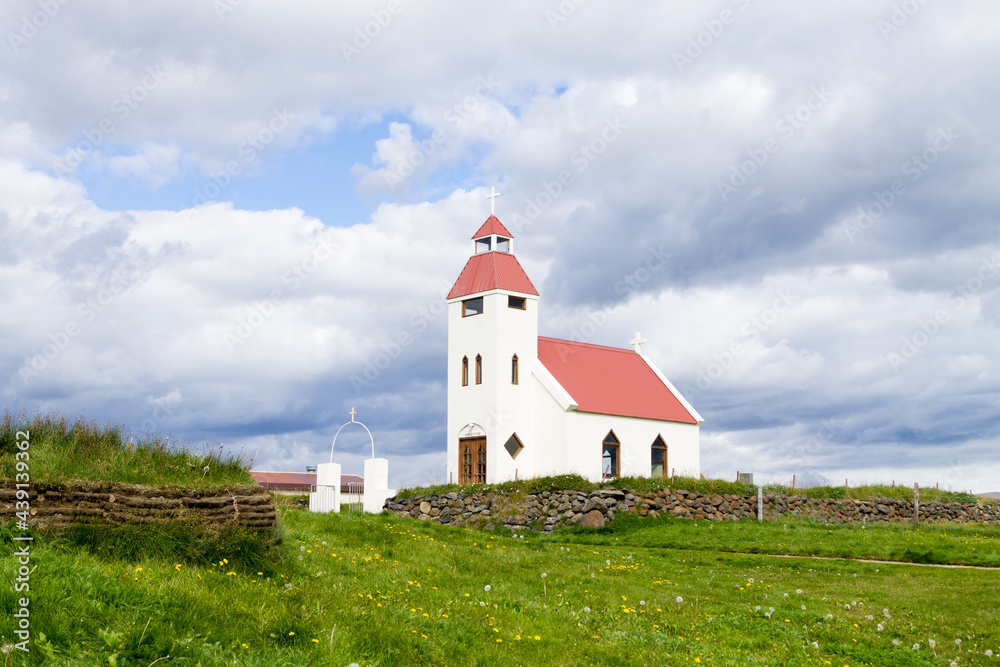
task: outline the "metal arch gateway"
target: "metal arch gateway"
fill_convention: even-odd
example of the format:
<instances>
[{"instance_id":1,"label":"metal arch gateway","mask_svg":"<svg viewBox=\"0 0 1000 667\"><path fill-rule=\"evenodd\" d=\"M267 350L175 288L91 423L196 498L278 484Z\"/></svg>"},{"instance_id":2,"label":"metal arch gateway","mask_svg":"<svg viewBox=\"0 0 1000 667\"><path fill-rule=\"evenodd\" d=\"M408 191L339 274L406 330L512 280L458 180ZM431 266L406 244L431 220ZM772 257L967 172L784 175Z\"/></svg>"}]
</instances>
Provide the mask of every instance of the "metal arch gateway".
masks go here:
<instances>
[{"instance_id":1,"label":"metal arch gateway","mask_svg":"<svg viewBox=\"0 0 1000 667\"><path fill-rule=\"evenodd\" d=\"M357 424L363 427L369 435L371 443L372 459L375 459L374 444L373 436L367 426L359 421L355 421L354 417L357 413L353 407L350 413L351 417L351 421L344 424L339 428L335 435L331 446L330 463L333 463L333 455L335 444L340 432L347 426L351 424Z\"/></svg>"}]
</instances>

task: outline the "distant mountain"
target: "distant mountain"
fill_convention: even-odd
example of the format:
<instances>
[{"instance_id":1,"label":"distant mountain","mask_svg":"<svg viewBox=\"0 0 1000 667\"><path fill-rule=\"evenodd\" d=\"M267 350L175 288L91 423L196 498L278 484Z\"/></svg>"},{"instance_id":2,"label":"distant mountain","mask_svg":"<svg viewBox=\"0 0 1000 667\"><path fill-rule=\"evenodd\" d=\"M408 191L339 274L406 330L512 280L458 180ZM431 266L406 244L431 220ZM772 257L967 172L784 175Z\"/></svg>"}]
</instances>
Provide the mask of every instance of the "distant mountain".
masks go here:
<instances>
[{"instance_id":1,"label":"distant mountain","mask_svg":"<svg viewBox=\"0 0 1000 667\"><path fill-rule=\"evenodd\" d=\"M979 497L992 500L1000 501L1000 492L992 492L988 493L975 494Z\"/></svg>"}]
</instances>

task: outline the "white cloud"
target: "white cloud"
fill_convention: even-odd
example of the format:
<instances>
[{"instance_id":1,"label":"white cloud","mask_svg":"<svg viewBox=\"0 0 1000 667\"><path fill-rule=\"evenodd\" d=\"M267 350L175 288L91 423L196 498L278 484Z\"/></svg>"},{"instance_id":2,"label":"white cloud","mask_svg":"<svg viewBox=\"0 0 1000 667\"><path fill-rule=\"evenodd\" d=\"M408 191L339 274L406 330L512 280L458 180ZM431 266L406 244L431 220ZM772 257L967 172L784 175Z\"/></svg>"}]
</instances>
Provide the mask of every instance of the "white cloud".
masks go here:
<instances>
[{"instance_id":1,"label":"white cloud","mask_svg":"<svg viewBox=\"0 0 1000 667\"><path fill-rule=\"evenodd\" d=\"M127 155L109 156L101 160L107 169L119 177L126 180L136 179L144 182L153 188L157 188L169 182L178 176L181 170L179 165L180 149L175 146L151 146L138 153Z\"/></svg>"}]
</instances>

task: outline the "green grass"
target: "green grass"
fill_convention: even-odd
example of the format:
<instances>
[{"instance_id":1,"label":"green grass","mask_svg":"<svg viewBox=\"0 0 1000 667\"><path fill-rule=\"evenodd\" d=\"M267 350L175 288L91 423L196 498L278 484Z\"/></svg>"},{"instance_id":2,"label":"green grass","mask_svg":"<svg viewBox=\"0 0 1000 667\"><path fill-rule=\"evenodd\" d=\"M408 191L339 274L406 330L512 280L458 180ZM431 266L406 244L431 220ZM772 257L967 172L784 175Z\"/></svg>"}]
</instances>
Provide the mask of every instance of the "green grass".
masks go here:
<instances>
[{"instance_id":1,"label":"green grass","mask_svg":"<svg viewBox=\"0 0 1000 667\"><path fill-rule=\"evenodd\" d=\"M628 514L618 517L610 526L596 530L566 528L560 539L583 544L673 548L690 550L731 551L758 554L813 556L828 558L868 559L916 563L952 564L1000 568L1000 526L980 524L967 525L922 523L914 526L910 523L876 524L826 524L791 516L779 522L715 522L668 518L649 520Z\"/></svg>"},{"instance_id":2,"label":"green grass","mask_svg":"<svg viewBox=\"0 0 1000 667\"><path fill-rule=\"evenodd\" d=\"M61 484L84 481L206 489L227 486L257 486L249 474L249 467L244 458L223 454L218 447L203 445L198 448L184 447L180 443L152 434L136 437L128 434L120 424L101 425L79 419L72 421L54 414L28 416L24 414L15 414L7 410L0 422L0 479L13 480L16 472L14 454L17 450L18 431L27 432L30 437L29 459L31 483Z\"/></svg>"},{"instance_id":3,"label":"green grass","mask_svg":"<svg viewBox=\"0 0 1000 667\"><path fill-rule=\"evenodd\" d=\"M787 553L810 553L820 542L853 556L879 557L918 547L932 548L937 558L962 560L974 549L995 563L1000 542L998 527L835 527L806 522L768 524L619 519L602 531L558 531L552 535L483 533L388 516L312 514L285 506L280 510L282 543L274 544L271 571L240 565L240 555L211 553L183 562L155 547L137 551L101 550L96 541L43 536L32 550L32 653L6 665L147 665L168 654L160 664L195 665L481 665L898 665L997 665L984 651L1000 652L1000 628L995 600L998 571L938 568L733 553L777 546ZM12 584L0 585L0 635L11 638ZM0 546L0 562L12 564L11 543Z\"/></svg>"}]
</instances>

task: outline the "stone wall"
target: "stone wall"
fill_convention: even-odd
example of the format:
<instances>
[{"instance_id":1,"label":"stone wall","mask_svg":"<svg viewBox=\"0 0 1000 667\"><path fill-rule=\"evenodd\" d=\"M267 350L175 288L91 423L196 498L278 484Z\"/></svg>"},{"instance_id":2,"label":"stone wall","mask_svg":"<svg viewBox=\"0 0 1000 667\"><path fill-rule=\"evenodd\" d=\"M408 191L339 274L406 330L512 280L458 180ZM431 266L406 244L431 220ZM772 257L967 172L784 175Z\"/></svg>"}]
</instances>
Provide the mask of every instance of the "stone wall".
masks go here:
<instances>
[{"instance_id":1,"label":"stone wall","mask_svg":"<svg viewBox=\"0 0 1000 667\"><path fill-rule=\"evenodd\" d=\"M30 525L42 529L55 528L88 522L109 525L179 522L189 522L211 530L231 523L260 531L269 531L275 527L275 511L270 494L257 487L238 487L210 490L166 489L114 484L57 484L53 485L32 483L29 493ZM0 491L0 521L5 523L15 518L16 506L16 491L13 484L4 484Z\"/></svg>"},{"instance_id":2,"label":"stone wall","mask_svg":"<svg viewBox=\"0 0 1000 667\"><path fill-rule=\"evenodd\" d=\"M698 520L721 521L757 520L757 497L728 494L717 495L679 490L665 490L642 494L626 490L602 489L590 492L569 490L528 494L471 493L467 495L454 492L438 495L388 499L383 508L395 514L452 525L491 529L501 525L513 531L529 530L550 531L560 526L602 527L619 512L630 512L650 517L671 516ZM764 519L773 520L780 516L800 516L831 523L870 522L913 522L913 502L895 499L849 500L815 499L792 495L765 494L763 498ZM1000 504L920 502L919 520L925 522L1000 522Z\"/></svg>"}]
</instances>

